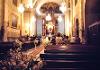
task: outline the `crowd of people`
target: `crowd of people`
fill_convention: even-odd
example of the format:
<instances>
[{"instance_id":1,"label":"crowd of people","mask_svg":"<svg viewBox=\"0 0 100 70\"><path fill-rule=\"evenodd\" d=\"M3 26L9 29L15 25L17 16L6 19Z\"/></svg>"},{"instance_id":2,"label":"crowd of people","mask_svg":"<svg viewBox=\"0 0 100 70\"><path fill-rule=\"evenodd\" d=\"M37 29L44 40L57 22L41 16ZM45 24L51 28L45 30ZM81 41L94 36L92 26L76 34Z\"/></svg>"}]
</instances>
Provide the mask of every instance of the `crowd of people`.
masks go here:
<instances>
[{"instance_id":1,"label":"crowd of people","mask_svg":"<svg viewBox=\"0 0 100 70\"><path fill-rule=\"evenodd\" d=\"M54 44L54 45L57 44L68 44L69 42L69 37L65 35L63 35L60 33L55 34L57 35L47 36L49 43Z\"/></svg>"},{"instance_id":2,"label":"crowd of people","mask_svg":"<svg viewBox=\"0 0 100 70\"><path fill-rule=\"evenodd\" d=\"M6 53L1 53L4 54L0 57L4 56L8 56L6 57L5 57L1 59L0 60L0 69L3 70L23 70L27 68L29 63L29 61L23 57L22 53L19 48L15 49L9 49L11 50ZM1 54L0 53L0 55L1 55Z\"/></svg>"},{"instance_id":3,"label":"crowd of people","mask_svg":"<svg viewBox=\"0 0 100 70\"><path fill-rule=\"evenodd\" d=\"M34 42L37 38L38 40L38 45L39 43L39 39L38 38L34 36L35 37L31 37L25 36L27 37L21 37L17 39L12 43L14 43L14 47L13 45L11 49L8 49L8 51L6 53L0 52L0 70L26 70L33 69L33 70L35 69L31 67L35 67L33 66L36 65L34 60L33 59L33 58L30 59L26 58L28 57L23 54L25 51L23 53L22 49L26 47L22 45L26 42L30 43L29 44L33 41L33 45L34 43ZM27 44L28 47L26 51L30 49L30 48ZM34 46L33 47L34 49Z\"/></svg>"}]
</instances>

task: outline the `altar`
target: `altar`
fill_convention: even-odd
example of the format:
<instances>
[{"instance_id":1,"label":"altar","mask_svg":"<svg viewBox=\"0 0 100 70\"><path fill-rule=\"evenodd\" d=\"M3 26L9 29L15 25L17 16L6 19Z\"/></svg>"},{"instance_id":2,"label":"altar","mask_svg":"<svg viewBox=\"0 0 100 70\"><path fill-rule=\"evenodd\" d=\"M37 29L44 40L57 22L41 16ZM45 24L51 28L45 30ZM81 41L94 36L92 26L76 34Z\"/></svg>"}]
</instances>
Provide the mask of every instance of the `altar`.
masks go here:
<instances>
[{"instance_id":1,"label":"altar","mask_svg":"<svg viewBox=\"0 0 100 70\"><path fill-rule=\"evenodd\" d=\"M57 31L57 26L58 22L57 24L57 19L53 17L52 16L52 20L48 21L44 20L45 22L43 24L43 28L42 32L43 30L43 35L50 37L53 37L51 36L56 35Z\"/></svg>"}]
</instances>

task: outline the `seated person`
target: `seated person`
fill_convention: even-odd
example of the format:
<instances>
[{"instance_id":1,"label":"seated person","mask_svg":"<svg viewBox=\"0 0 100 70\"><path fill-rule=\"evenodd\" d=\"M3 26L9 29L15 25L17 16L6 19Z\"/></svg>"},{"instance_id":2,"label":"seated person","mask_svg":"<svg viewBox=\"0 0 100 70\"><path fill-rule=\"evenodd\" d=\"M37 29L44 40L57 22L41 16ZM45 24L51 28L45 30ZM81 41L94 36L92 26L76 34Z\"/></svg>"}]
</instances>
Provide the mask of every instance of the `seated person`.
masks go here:
<instances>
[{"instance_id":1,"label":"seated person","mask_svg":"<svg viewBox=\"0 0 100 70\"><path fill-rule=\"evenodd\" d=\"M64 35L63 40L63 44L67 44L68 42L68 36Z\"/></svg>"},{"instance_id":2,"label":"seated person","mask_svg":"<svg viewBox=\"0 0 100 70\"><path fill-rule=\"evenodd\" d=\"M19 38L15 40L14 43L14 47L12 49L14 50L18 50L19 52L22 47L23 42L22 42Z\"/></svg>"},{"instance_id":3,"label":"seated person","mask_svg":"<svg viewBox=\"0 0 100 70\"><path fill-rule=\"evenodd\" d=\"M78 37L77 35L75 40L77 44L80 44L80 40L79 35Z\"/></svg>"},{"instance_id":4,"label":"seated person","mask_svg":"<svg viewBox=\"0 0 100 70\"><path fill-rule=\"evenodd\" d=\"M34 44L37 46L39 42L38 38L37 37L34 41Z\"/></svg>"},{"instance_id":5,"label":"seated person","mask_svg":"<svg viewBox=\"0 0 100 70\"><path fill-rule=\"evenodd\" d=\"M56 37L54 36L52 36L51 44L52 42L52 44L56 44Z\"/></svg>"},{"instance_id":6,"label":"seated person","mask_svg":"<svg viewBox=\"0 0 100 70\"><path fill-rule=\"evenodd\" d=\"M46 37L45 39L47 46L50 42L50 41L48 37Z\"/></svg>"},{"instance_id":7,"label":"seated person","mask_svg":"<svg viewBox=\"0 0 100 70\"><path fill-rule=\"evenodd\" d=\"M75 36L73 36L70 41L70 43L75 43Z\"/></svg>"},{"instance_id":8,"label":"seated person","mask_svg":"<svg viewBox=\"0 0 100 70\"><path fill-rule=\"evenodd\" d=\"M56 37L56 44L61 44L62 42L62 37Z\"/></svg>"},{"instance_id":9,"label":"seated person","mask_svg":"<svg viewBox=\"0 0 100 70\"><path fill-rule=\"evenodd\" d=\"M56 44L61 44L62 42L62 37L60 33L58 33L56 37Z\"/></svg>"}]
</instances>

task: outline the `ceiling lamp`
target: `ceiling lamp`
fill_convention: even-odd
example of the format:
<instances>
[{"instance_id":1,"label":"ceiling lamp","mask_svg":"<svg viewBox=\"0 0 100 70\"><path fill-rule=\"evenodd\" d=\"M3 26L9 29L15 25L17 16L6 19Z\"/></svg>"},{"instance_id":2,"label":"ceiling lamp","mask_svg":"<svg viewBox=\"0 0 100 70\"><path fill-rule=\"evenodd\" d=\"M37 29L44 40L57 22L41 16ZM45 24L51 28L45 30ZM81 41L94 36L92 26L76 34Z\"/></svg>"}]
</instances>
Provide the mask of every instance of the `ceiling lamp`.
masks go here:
<instances>
[{"instance_id":1,"label":"ceiling lamp","mask_svg":"<svg viewBox=\"0 0 100 70\"><path fill-rule=\"evenodd\" d=\"M21 13L23 13L26 7L27 8L33 8L33 0L28 0L26 4L23 3L22 0L21 1L21 2L18 7L18 11Z\"/></svg>"},{"instance_id":2,"label":"ceiling lamp","mask_svg":"<svg viewBox=\"0 0 100 70\"><path fill-rule=\"evenodd\" d=\"M20 4L18 8L18 11L21 13L23 13L25 9L23 5L24 4Z\"/></svg>"},{"instance_id":3,"label":"ceiling lamp","mask_svg":"<svg viewBox=\"0 0 100 70\"><path fill-rule=\"evenodd\" d=\"M46 19L46 21L50 21L51 19L51 15L49 14L47 14Z\"/></svg>"},{"instance_id":4,"label":"ceiling lamp","mask_svg":"<svg viewBox=\"0 0 100 70\"><path fill-rule=\"evenodd\" d=\"M67 9L66 10L67 6L66 8L66 3L64 2L62 2L59 8L59 10L63 13L65 13Z\"/></svg>"}]
</instances>

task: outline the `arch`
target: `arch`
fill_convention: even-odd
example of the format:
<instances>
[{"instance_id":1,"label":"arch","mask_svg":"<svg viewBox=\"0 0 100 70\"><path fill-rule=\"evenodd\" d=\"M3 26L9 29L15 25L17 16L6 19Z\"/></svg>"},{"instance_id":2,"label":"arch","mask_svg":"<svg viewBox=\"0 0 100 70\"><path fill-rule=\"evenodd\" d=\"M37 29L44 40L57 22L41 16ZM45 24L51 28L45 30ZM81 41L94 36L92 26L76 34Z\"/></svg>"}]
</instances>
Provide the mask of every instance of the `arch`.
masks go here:
<instances>
[{"instance_id":1,"label":"arch","mask_svg":"<svg viewBox=\"0 0 100 70\"><path fill-rule=\"evenodd\" d=\"M41 12L44 13L48 13L46 12L53 13L51 12L56 13L61 13L61 10L60 12L59 7L60 5L54 2L50 2L43 4L40 9Z\"/></svg>"},{"instance_id":2,"label":"arch","mask_svg":"<svg viewBox=\"0 0 100 70\"><path fill-rule=\"evenodd\" d=\"M62 1L60 0L41 0L39 1L38 2L36 7L36 11L40 11L41 6L45 4L45 3L52 2L57 4L60 5ZM41 12L38 12L42 15L45 15Z\"/></svg>"}]
</instances>

